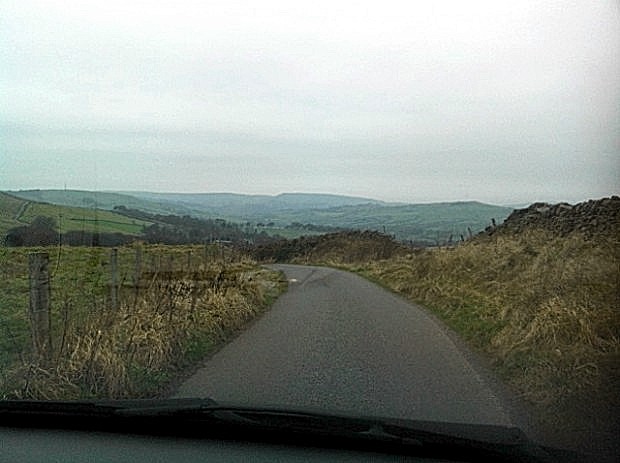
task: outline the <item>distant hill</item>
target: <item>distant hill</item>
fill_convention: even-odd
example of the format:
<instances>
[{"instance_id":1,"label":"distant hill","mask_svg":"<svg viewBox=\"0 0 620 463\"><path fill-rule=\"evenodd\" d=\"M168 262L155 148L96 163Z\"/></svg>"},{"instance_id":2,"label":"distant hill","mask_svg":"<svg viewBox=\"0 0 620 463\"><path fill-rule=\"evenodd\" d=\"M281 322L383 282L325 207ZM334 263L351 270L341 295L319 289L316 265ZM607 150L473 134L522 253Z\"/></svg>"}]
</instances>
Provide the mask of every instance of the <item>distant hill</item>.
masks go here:
<instances>
[{"instance_id":1,"label":"distant hill","mask_svg":"<svg viewBox=\"0 0 620 463\"><path fill-rule=\"evenodd\" d=\"M323 228L381 231L404 241L412 241L417 244L431 245L451 240L455 241L484 230L494 219L498 225L512 212L512 208L490 205L477 202L459 202L420 204L389 203L366 198L326 194L286 193L274 196L264 195L247 195L228 193L204 193L198 194L139 192L98 192L71 190L29 190L10 192L14 196L35 201L41 201L68 206L84 206L111 210L119 206L155 214L189 215L198 218L219 218L238 223L249 223L253 226L264 226L267 233L294 237L318 232L307 224Z\"/></svg>"},{"instance_id":2,"label":"distant hill","mask_svg":"<svg viewBox=\"0 0 620 463\"><path fill-rule=\"evenodd\" d=\"M127 193L149 201L161 203L168 201L184 208L194 210L198 216L215 216L238 222L253 222L272 223L275 231L295 223L347 229L384 231L400 240L411 240L421 244L433 244L453 240L480 232L494 220L499 224L512 212L512 208L475 202L458 202L419 204L409 204L389 203L367 198L322 194L286 193L274 196L260 195L246 195L225 193L185 194L155 193L135 193Z\"/></svg>"},{"instance_id":3,"label":"distant hill","mask_svg":"<svg viewBox=\"0 0 620 463\"><path fill-rule=\"evenodd\" d=\"M499 224L512 212L511 208L474 202L450 202L446 203L392 205L388 204L368 204L282 213L277 219L288 222L312 223L318 225L356 229L381 231L394 236L398 240L413 241L419 244L434 244L460 240L461 235L465 237L479 232L494 221Z\"/></svg>"},{"instance_id":4,"label":"distant hill","mask_svg":"<svg viewBox=\"0 0 620 463\"><path fill-rule=\"evenodd\" d=\"M129 195L155 203L162 204L167 202L194 211L199 214L215 215L232 220L245 221L249 220L262 221L272 218L277 214L282 212L311 210L345 206L369 204L387 204L380 201L366 198L326 194L292 193L285 193L273 196L267 195L249 195L229 193L202 193L196 194L176 193L125 192L123 194Z\"/></svg>"},{"instance_id":5,"label":"distant hill","mask_svg":"<svg viewBox=\"0 0 620 463\"><path fill-rule=\"evenodd\" d=\"M128 208L141 210L146 212L158 214L191 215L193 211L180 205L171 203L168 201L158 202L129 195L115 192L75 190L58 190L52 189L40 190L28 190L8 191L9 195L28 200L66 206L70 206L102 209L107 210L111 210L118 206L124 206Z\"/></svg>"},{"instance_id":6,"label":"distant hill","mask_svg":"<svg viewBox=\"0 0 620 463\"><path fill-rule=\"evenodd\" d=\"M274 196L264 195L251 195L228 193L200 193L196 194L184 193L134 192L85 191L81 190L20 190L7 192L19 198L68 206L89 207L111 210L118 206L124 206L130 209L136 209L155 214L189 215L206 218L219 217L231 220L244 221L263 221L276 212L318 209L351 205L374 204L388 204L381 201L365 198L326 194L286 193Z\"/></svg>"}]
</instances>

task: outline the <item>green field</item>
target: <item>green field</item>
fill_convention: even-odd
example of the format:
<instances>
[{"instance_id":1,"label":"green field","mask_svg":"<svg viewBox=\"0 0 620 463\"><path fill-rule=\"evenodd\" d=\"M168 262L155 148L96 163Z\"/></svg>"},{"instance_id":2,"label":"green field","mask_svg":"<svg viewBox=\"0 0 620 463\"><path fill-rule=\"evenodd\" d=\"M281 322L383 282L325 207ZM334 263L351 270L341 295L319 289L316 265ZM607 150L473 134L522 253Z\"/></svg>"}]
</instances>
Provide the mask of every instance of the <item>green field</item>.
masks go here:
<instances>
[{"instance_id":1,"label":"green field","mask_svg":"<svg viewBox=\"0 0 620 463\"><path fill-rule=\"evenodd\" d=\"M24 200L5 193L0 193L0 235L4 235L10 228L28 224L37 216L52 217L62 233L72 230L91 232L99 231L112 233L116 232L125 234L138 235L142 230L143 226L149 226L151 222L130 218L110 211L81 207L71 207Z\"/></svg>"},{"instance_id":2,"label":"green field","mask_svg":"<svg viewBox=\"0 0 620 463\"><path fill-rule=\"evenodd\" d=\"M128 234L139 234L144 226L149 226L151 222L126 217L122 215L108 211L75 207L59 206L34 202L29 204L24 213L21 219L27 222L31 222L36 216L45 216L54 218L59 226L61 232L65 232L71 230L77 230L107 232L118 232Z\"/></svg>"}]
</instances>

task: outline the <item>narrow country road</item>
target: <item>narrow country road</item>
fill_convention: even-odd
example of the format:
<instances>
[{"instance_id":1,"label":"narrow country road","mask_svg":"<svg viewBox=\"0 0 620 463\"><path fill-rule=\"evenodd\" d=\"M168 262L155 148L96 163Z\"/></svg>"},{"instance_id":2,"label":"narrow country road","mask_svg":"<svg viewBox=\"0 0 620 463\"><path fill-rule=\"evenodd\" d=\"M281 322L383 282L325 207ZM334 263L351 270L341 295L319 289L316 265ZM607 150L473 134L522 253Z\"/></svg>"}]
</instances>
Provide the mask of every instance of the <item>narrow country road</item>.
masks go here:
<instances>
[{"instance_id":1,"label":"narrow country road","mask_svg":"<svg viewBox=\"0 0 620 463\"><path fill-rule=\"evenodd\" d=\"M486 374L468 360L470 356L454 343L441 326L422 309L353 274L328 268L287 265L275 265L271 267L284 271L289 281L289 290L277 300L272 309L243 333L210 358L204 366L178 388L175 397L210 397L218 401L254 405L306 406L358 414L456 422L514 425L506 406L485 380Z\"/></svg>"}]
</instances>

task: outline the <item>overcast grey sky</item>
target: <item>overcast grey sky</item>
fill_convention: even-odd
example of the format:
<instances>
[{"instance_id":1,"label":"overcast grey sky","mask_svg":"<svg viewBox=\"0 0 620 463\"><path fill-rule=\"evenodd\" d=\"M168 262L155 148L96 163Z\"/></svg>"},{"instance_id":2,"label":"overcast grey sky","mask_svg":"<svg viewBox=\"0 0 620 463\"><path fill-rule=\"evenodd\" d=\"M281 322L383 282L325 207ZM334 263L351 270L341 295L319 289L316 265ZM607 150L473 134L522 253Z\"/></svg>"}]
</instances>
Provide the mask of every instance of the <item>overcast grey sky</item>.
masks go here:
<instances>
[{"instance_id":1,"label":"overcast grey sky","mask_svg":"<svg viewBox=\"0 0 620 463\"><path fill-rule=\"evenodd\" d=\"M573 202L620 193L620 14L617 0L448 1L292 2L78 0L60 1L0 0L0 190L39 188L261 193L324 192L410 202L472 199L499 204L522 203L539 200Z\"/></svg>"}]
</instances>

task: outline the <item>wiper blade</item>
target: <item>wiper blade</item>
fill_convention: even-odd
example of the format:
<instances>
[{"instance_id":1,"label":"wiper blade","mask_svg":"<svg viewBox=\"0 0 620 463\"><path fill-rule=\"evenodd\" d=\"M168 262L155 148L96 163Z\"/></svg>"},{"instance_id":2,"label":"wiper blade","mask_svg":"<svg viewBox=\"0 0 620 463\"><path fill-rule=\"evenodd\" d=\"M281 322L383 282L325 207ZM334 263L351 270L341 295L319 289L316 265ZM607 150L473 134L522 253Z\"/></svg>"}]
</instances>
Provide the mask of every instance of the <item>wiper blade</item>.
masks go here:
<instances>
[{"instance_id":1,"label":"wiper blade","mask_svg":"<svg viewBox=\"0 0 620 463\"><path fill-rule=\"evenodd\" d=\"M454 457L473 461L490 457L496 461L530 461L534 462L557 461L556 457L550 456L555 449L547 449L536 445L518 428L488 425L477 425L329 414L309 409L297 409L257 408L220 404L211 399L197 399L70 401L45 402L31 401L0 401L0 426L47 427L165 435L179 435L198 438L255 439L277 443L287 441L302 445L312 445L386 450L393 453ZM563 461L579 461L579 456L565 454Z\"/></svg>"},{"instance_id":2,"label":"wiper blade","mask_svg":"<svg viewBox=\"0 0 620 463\"><path fill-rule=\"evenodd\" d=\"M81 401L50 401L18 400L0 401L0 417L21 414L51 414L74 415L101 415L110 416L127 414L128 415L134 414L141 410L146 414L155 413L159 410L164 411L169 411L189 409L198 410L204 407L212 406L217 403L211 399L129 399L127 400L103 400Z\"/></svg>"},{"instance_id":3,"label":"wiper blade","mask_svg":"<svg viewBox=\"0 0 620 463\"><path fill-rule=\"evenodd\" d=\"M75 402L69 401L37 401L19 400L17 401L4 401L0 402L0 423L5 422L8 418L29 415L112 415L120 407L115 405L84 401Z\"/></svg>"},{"instance_id":4,"label":"wiper blade","mask_svg":"<svg viewBox=\"0 0 620 463\"><path fill-rule=\"evenodd\" d=\"M178 407L174 407L174 402L160 406L137 408L129 408L118 411L122 416L164 417L188 424L214 425L221 430L228 426L236 430L243 429L243 434L268 433L278 436L299 437L303 442L320 440L324 444L328 441L335 442L339 445L348 442L357 446L361 444L372 448L380 445L398 448L400 452L432 455L459 456L466 460L492 456L497 461L530 461L535 462L554 461L547 451L530 441L520 429L493 425L476 425L368 417L357 417L319 413L315 411L229 406L212 402L194 404L190 401Z\"/></svg>"},{"instance_id":5,"label":"wiper blade","mask_svg":"<svg viewBox=\"0 0 620 463\"><path fill-rule=\"evenodd\" d=\"M342 414L330 414L308 408L287 409L263 407L250 407L222 404L210 399L173 399L162 401L127 401L115 411L118 416L148 416L155 417L162 416L192 419L208 419L213 416L223 420L232 419L236 421L241 418L245 421L276 428L298 429L306 431L315 430L348 432L404 439L433 436L437 438L444 436L469 440L479 440L487 442L517 445L529 441L521 429L492 425L476 425L361 416L354 416Z\"/></svg>"}]
</instances>

